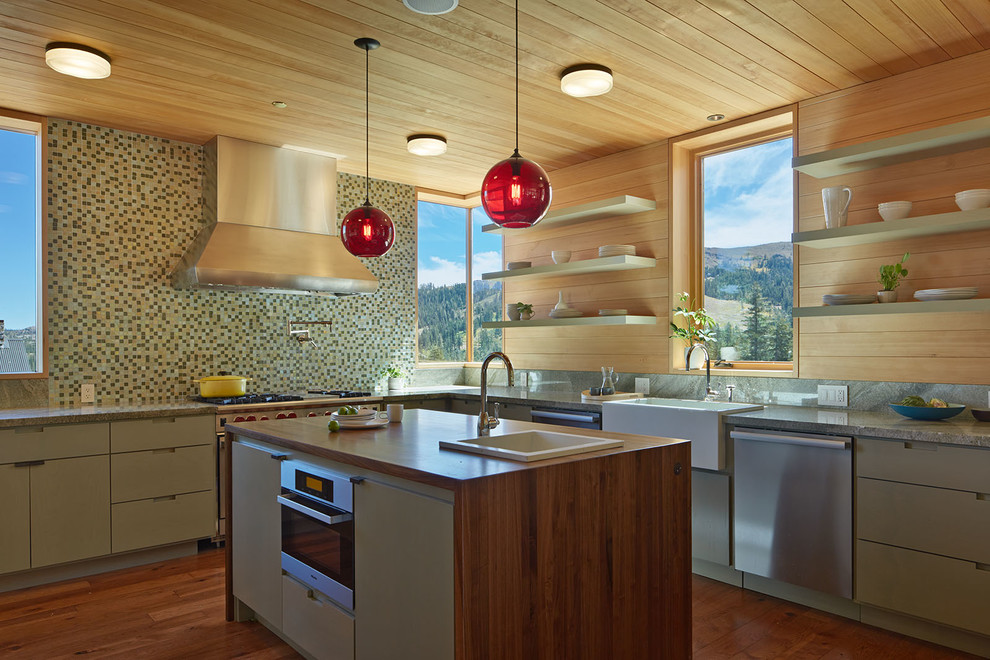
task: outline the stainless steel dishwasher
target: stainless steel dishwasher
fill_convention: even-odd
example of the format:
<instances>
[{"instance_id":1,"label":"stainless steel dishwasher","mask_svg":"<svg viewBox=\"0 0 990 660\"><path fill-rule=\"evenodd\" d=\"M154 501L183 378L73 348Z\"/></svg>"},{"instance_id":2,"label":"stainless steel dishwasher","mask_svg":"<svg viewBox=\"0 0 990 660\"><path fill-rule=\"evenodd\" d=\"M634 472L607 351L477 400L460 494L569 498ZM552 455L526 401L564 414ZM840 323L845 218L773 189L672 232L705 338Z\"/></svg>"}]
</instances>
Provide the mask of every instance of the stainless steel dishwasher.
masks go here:
<instances>
[{"instance_id":1,"label":"stainless steel dishwasher","mask_svg":"<svg viewBox=\"0 0 990 660\"><path fill-rule=\"evenodd\" d=\"M734 565L737 570L852 599L852 437L779 432L736 427L730 434L734 444Z\"/></svg>"}]
</instances>

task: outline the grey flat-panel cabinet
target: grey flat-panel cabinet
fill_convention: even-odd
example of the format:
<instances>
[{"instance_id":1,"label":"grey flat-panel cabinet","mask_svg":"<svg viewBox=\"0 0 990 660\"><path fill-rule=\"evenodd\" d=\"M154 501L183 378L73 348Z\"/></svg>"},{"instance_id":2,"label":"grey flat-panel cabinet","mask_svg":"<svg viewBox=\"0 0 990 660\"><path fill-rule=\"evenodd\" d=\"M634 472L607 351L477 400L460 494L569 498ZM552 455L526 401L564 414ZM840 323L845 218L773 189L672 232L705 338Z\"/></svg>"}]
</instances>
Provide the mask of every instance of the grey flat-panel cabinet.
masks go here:
<instances>
[{"instance_id":1,"label":"grey flat-panel cabinet","mask_svg":"<svg viewBox=\"0 0 990 660\"><path fill-rule=\"evenodd\" d=\"M30 491L29 466L0 465L0 518L3 522L3 532L0 536L0 574L23 570L30 568Z\"/></svg>"}]
</instances>

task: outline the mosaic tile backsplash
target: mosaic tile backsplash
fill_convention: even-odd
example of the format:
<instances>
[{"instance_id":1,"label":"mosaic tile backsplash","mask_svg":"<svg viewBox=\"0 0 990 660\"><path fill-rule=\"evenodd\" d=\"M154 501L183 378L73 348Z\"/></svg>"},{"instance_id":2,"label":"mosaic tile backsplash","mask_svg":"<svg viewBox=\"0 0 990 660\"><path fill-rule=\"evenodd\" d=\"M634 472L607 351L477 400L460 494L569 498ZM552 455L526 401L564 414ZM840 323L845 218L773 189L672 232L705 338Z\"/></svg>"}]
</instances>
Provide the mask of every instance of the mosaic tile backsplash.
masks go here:
<instances>
[{"instance_id":1,"label":"mosaic tile backsplash","mask_svg":"<svg viewBox=\"0 0 990 660\"><path fill-rule=\"evenodd\" d=\"M197 394L194 379L224 371L252 378L251 391L285 391L319 387L375 388L377 371L386 363L411 371L415 345L415 188L384 181L371 181L371 200L396 223L396 243L383 258L361 260L381 282L377 294L336 299L323 296L172 289L167 278L170 270L206 221L202 212L203 151L200 146L55 118L48 123L48 281L49 401L52 406L78 403L81 383L95 382L98 402L160 400ZM338 223L345 213L364 201L364 177L338 174ZM332 327L310 326L318 346L300 345L286 334L288 321L332 320Z\"/></svg>"}]
</instances>

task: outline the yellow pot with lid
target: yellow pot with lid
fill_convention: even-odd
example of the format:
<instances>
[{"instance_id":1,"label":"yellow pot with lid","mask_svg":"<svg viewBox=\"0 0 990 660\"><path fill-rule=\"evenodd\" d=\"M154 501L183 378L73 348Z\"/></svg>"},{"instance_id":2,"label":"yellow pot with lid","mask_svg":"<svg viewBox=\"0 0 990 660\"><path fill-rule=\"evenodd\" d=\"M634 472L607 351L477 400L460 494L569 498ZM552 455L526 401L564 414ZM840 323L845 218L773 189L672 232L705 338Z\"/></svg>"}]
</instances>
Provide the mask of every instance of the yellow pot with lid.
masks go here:
<instances>
[{"instance_id":1,"label":"yellow pot with lid","mask_svg":"<svg viewBox=\"0 0 990 660\"><path fill-rule=\"evenodd\" d=\"M222 397L243 396L246 392L246 385L247 381L252 379L246 377L233 375L219 375L204 377L194 381L200 385L200 396L204 398L215 398Z\"/></svg>"}]
</instances>

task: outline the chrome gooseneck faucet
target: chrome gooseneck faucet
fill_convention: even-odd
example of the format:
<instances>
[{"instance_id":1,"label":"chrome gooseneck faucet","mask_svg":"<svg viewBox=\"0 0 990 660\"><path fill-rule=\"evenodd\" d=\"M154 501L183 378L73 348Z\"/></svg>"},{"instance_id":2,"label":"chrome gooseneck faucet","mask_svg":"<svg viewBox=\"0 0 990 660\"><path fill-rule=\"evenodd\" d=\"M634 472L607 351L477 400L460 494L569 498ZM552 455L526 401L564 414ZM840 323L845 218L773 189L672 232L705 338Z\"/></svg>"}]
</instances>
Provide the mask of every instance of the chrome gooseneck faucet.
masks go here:
<instances>
[{"instance_id":1,"label":"chrome gooseneck faucet","mask_svg":"<svg viewBox=\"0 0 990 660\"><path fill-rule=\"evenodd\" d=\"M705 346L701 344L693 344L688 350L685 356L685 369L690 371L690 359L692 354L695 349L701 349L705 356L706 362L706 391L704 400L709 401L713 400L717 397L719 393L711 388L711 374L710 370L711 362L710 354Z\"/></svg>"},{"instance_id":2,"label":"chrome gooseneck faucet","mask_svg":"<svg viewBox=\"0 0 990 660\"><path fill-rule=\"evenodd\" d=\"M508 356L501 352L491 352L484 360L482 364L480 380L481 392L481 409L478 422L478 436L489 435L490 429L494 428L498 425L500 421L497 416L497 402L496 407L495 414L489 416L487 401L487 372L489 364L495 359L500 359L506 365L508 384L511 387L514 383L514 371Z\"/></svg>"}]
</instances>

